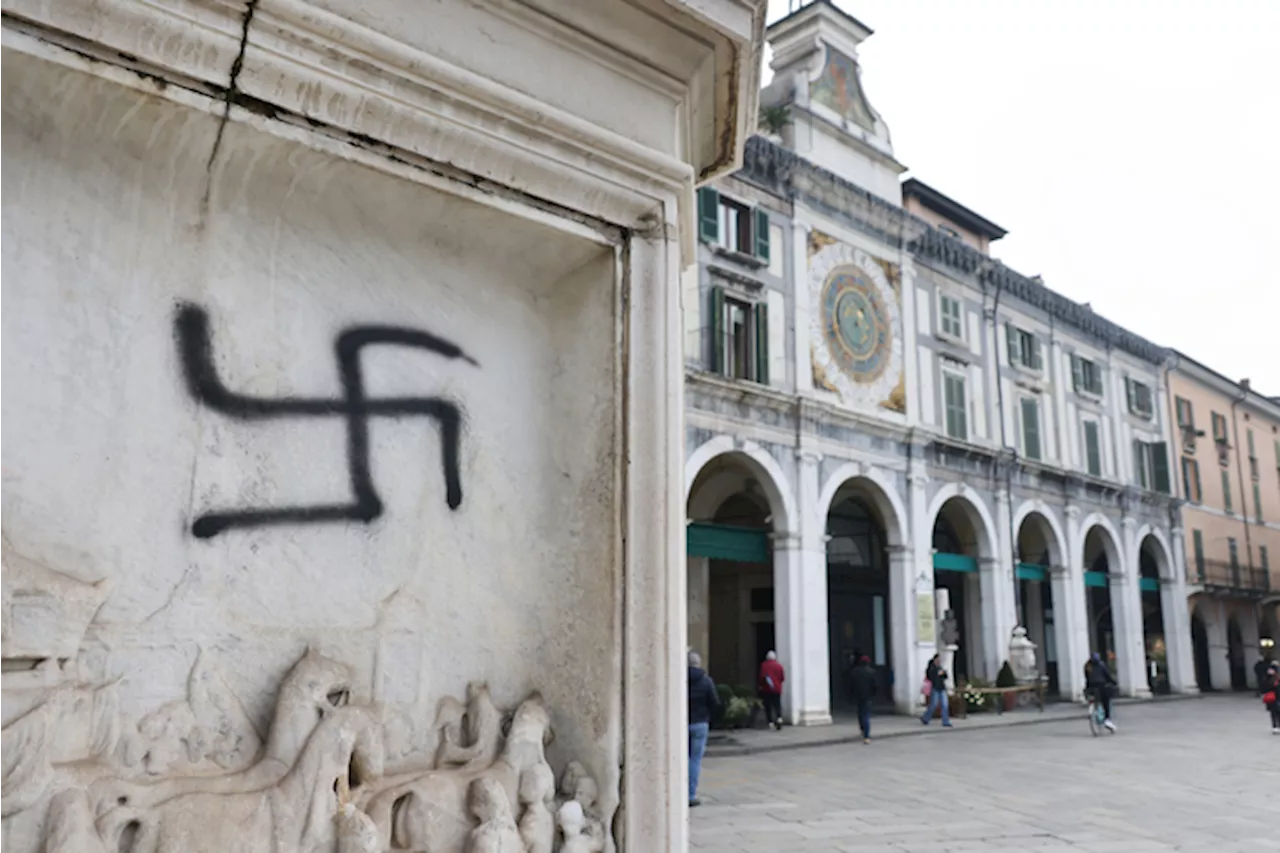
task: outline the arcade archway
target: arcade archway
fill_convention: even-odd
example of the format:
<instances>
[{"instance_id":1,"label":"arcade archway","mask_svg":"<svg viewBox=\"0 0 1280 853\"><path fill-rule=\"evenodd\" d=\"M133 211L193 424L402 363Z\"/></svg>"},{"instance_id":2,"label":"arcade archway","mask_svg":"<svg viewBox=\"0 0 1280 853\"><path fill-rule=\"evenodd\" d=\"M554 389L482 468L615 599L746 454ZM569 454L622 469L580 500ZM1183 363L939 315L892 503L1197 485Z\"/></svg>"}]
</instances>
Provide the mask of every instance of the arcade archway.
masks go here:
<instances>
[{"instance_id":1,"label":"arcade archway","mask_svg":"<svg viewBox=\"0 0 1280 853\"><path fill-rule=\"evenodd\" d=\"M1083 550L1087 616L1090 652L1100 654L1114 675L1119 676L1117 656L1117 625L1122 604L1120 590L1111 583L1113 566L1118 572L1122 567L1115 537L1101 524L1095 524L1086 531Z\"/></svg>"},{"instance_id":2,"label":"arcade archway","mask_svg":"<svg viewBox=\"0 0 1280 853\"><path fill-rule=\"evenodd\" d=\"M1024 516L1018 527L1016 568L1022 621L1028 637L1037 647L1036 661L1041 673L1048 678L1048 692L1056 694L1060 692L1058 632L1061 620L1056 613L1050 567L1063 565L1065 561L1062 544L1053 525L1045 515L1034 510Z\"/></svg>"},{"instance_id":3,"label":"arcade archway","mask_svg":"<svg viewBox=\"0 0 1280 853\"><path fill-rule=\"evenodd\" d=\"M1169 651L1166 639L1166 625L1161 580L1169 571L1168 558L1161 543L1153 535L1149 534L1143 538L1139 551L1139 580L1141 595L1144 643L1148 688L1155 694L1166 694L1171 692L1169 672Z\"/></svg>"},{"instance_id":4,"label":"arcade archway","mask_svg":"<svg viewBox=\"0 0 1280 853\"><path fill-rule=\"evenodd\" d=\"M984 633L982 601L984 593L981 562L992 557L990 534L979 510L967 497L955 496L947 499L940 507L935 518L932 533L933 562L935 591L945 591L946 607L943 619L950 621L959 645L951 662L952 676L957 682L975 677L994 678L995 672L988 672L984 654L988 639Z\"/></svg>"}]
</instances>

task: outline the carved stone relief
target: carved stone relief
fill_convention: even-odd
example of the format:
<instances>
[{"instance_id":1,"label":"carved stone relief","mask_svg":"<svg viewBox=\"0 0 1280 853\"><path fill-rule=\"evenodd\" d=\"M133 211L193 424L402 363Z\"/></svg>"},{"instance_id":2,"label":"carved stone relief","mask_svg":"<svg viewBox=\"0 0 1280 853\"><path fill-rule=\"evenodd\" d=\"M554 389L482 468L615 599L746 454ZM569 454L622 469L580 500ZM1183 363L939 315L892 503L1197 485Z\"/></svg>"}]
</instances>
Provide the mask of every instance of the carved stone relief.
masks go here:
<instances>
[{"instance_id":1,"label":"carved stone relief","mask_svg":"<svg viewBox=\"0 0 1280 853\"><path fill-rule=\"evenodd\" d=\"M6 822L47 807L42 849L48 853L143 851L150 853L221 853L225 851L380 853L384 851L439 851L445 853L548 853L553 850L601 851L607 843L594 781L576 760L565 766L558 791L544 748L553 738L550 712L540 694L531 694L510 713L496 707L484 682L468 684L466 704L450 696L440 702L433 728L439 740L432 752L412 757L416 769L388 775L385 771L385 722L377 706L353 702L349 667L309 650L282 681L267 742L262 744L203 654L192 669L188 701L171 703L143 717L124 738L112 686L105 688L57 687L44 702L4 727L4 802ZM74 734L84 727L66 721L78 714L92 736L68 742L52 735L53 727ZM76 773L56 765L79 761Z\"/></svg>"}]
</instances>

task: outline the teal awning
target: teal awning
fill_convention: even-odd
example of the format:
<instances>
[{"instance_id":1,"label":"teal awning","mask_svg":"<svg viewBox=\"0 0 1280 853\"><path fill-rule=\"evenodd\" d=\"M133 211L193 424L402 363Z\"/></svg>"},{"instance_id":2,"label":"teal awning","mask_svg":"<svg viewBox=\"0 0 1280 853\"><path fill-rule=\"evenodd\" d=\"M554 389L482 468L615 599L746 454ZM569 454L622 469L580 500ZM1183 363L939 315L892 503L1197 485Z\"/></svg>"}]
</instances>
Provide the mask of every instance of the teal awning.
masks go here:
<instances>
[{"instance_id":1,"label":"teal awning","mask_svg":"<svg viewBox=\"0 0 1280 853\"><path fill-rule=\"evenodd\" d=\"M978 572L977 561L973 558L965 555L946 553L934 553L933 558L933 566L936 571L972 572Z\"/></svg>"},{"instance_id":2,"label":"teal awning","mask_svg":"<svg viewBox=\"0 0 1280 853\"><path fill-rule=\"evenodd\" d=\"M1033 581L1044 581L1047 577L1047 571L1045 567L1033 564L1023 563L1019 563L1016 567L1016 577L1019 579Z\"/></svg>"},{"instance_id":3,"label":"teal awning","mask_svg":"<svg viewBox=\"0 0 1280 853\"><path fill-rule=\"evenodd\" d=\"M1145 592L1159 592L1159 581L1157 578L1143 577L1140 580L1140 589Z\"/></svg>"},{"instance_id":4,"label":"teal awning","mask_svg":"<svg viewBox=\"0 0 1280 853\"><path fill-rule=\"evenodd\" d=\"M1084 574L1084 585L1087 587L1102 587L1104 588L1108 586L1108 576L1107 572L1087 571Z\"/></svg>"},{"instance_id":5,"label":"teal awning","mask_svg":"<svg viewBox=\"0 0 1280 853\"><path fill-rule=\"evenodd\" d=\"M771 551L767 530L704 522L695 522L687 525L687 554L691 556L755 564L769 564Z\"/></svg>"}]
</instances>

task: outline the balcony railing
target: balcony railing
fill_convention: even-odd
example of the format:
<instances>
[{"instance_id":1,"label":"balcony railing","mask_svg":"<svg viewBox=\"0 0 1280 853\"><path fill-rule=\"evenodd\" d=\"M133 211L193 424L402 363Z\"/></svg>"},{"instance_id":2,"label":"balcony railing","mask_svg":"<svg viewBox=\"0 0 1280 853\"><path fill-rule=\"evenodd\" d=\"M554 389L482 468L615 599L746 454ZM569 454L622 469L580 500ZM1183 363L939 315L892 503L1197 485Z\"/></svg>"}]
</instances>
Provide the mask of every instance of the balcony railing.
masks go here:
<instances>
[{"instance_id":1,"label":"balcony railing","mask_svg":"<svg viewBox=\"0 0 1280 853\"><path fill-rule=\"evenodd\" d=\"M1265 570L1257 567L1251 568L1245 565L1235 565L1226 561L1204 561L1203 569L1193 566L1193 581L1211 589L1249 594L1260 594L1270 591L1269 573Z\"/></svg>"}]
</instances>

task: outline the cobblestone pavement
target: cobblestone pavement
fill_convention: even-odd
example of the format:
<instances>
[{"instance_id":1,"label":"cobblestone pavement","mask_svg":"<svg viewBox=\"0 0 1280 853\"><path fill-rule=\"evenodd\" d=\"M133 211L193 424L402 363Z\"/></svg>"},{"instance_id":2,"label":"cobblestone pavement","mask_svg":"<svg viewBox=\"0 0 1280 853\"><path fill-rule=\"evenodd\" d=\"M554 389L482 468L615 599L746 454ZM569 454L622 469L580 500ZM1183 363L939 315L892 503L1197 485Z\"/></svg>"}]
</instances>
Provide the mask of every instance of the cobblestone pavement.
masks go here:
<instances>
[{"instance_id":1,"label":"cobblestone pavement","mask_svg":"<svg viewBox=\"0 0 1280 853\"><path fill-rule=\"evenodd\" d=\"M1082 711L1077 719L1003 728L937 730L924 736L710 759L704 763L700 795L704 805L689 812L694 853L829 853L1068 850L1101 853L1280 851L1280 736L1271 736L1263 705L1252 697L1229 696L1117 708L1118 735L1092 738Z\"/></svg>"}]
</instances>

